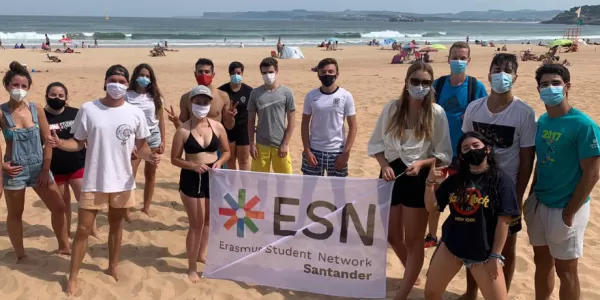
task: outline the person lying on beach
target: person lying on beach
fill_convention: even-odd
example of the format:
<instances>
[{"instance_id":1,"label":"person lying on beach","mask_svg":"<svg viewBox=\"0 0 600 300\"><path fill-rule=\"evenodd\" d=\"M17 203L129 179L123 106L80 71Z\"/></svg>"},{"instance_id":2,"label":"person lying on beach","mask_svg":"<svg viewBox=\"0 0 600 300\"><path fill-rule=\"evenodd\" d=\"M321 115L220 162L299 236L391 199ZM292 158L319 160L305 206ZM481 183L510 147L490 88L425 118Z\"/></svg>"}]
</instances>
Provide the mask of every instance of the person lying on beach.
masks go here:
<instances>
[{"instance_id":1,"label":"person lying on beach","mask_svg":"<svg viewBox=\"0 0 600 300\"><path fill-rule=\"evenodd\" d=\"M57 57L59 56L54 56L47 54L47 59L48 57L49 61L53 62L57 62L58 63L62 61Z\"/></svg>"}]
</instances>

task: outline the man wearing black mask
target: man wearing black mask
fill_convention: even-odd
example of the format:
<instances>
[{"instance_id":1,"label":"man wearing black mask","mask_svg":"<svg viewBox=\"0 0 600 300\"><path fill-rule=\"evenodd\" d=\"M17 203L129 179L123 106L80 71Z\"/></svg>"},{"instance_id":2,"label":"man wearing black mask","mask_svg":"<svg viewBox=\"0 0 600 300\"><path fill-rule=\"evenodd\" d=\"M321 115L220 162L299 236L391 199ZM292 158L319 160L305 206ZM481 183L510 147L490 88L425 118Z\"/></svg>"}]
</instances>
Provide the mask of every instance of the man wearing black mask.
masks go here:
<instances>
[{"instance_id":1,"label":"man wearing black mask","mask_svg":"<svg viewBox=\"0 0 600 300\"><path fill-rule=\"evenodd\" d=\"M347 163L357 132L355 107L353 98L350 92L338 86L336 82L339 76L339 67L337 61L332 58L326 58L318 63L318 77L321 82L322 86L311 91L307 94L304 102L301 132L304 150L302 156L302 172L306 175L324 176L327 171L327 176L346 177L348 173ZM349 129L347 136L343 125L347 119Z\"/></svg>"}]
</instances>

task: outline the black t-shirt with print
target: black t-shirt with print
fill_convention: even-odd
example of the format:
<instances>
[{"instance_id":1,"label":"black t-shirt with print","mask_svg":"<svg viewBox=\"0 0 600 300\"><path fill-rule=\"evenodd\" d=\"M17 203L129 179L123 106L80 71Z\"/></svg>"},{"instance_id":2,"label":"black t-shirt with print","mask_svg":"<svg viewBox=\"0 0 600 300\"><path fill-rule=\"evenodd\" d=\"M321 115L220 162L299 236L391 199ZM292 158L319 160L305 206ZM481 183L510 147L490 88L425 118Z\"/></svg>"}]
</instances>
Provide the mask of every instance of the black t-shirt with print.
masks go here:
<instances>
[{"instance_id":1,"label":"black t-shirt with print","mask_svg":"<svg viewBox=\"0 0 600 300\"><path fill-rule=\"evenodd\" d=\"M53 154L50 168L53 174L62 175L70 174L82 168L84 168L86 151L85 148L77 152L68 152L55 148L53 150ZM69 139L75 137L71 132L71 127L79 110L76 108L66 106L61 114L57 115L52 114L45 110L45 114L51 130L55 130L60 139Z\"/></svg>"},{"instance_id":2,"label":"black t-shirt with print","mask_svg":"<svg viewBox=\"0 0 600 300\"><path fill-rule=\"evenodd\" d=\"M467 187L467 203L463 205L457 202L457 198L455 194L455 189L458 183L458 174L450 175L440 186L436 193L436 197L441 211L448 205L450 209L450 215L444 223L442 229L442 239L451 253L460 258L478 261L485 261L491 253L498 220L498 216L519 216L520 212L516 194L516 188L510 177L499 169L494 177L487 174L473 175Z\"/></svg>"},{"instance_id":3,"label":"black t-shirt with print","mask_svg":"<svg viewBox=\"0 0 600 300\"><path fill-rule=\"evenodd\" d=\"M235 118L236 124L241 124L247 122L248 118L247 103L249 99L251 91L253 90L253 88L243 83L241 84L241 88L236 92L233 91L229 83L226 83L219 87L218 89L227 93L235 106L236 102L238 104L236 108L238 112Z\"/></svg>"}]
</instances>

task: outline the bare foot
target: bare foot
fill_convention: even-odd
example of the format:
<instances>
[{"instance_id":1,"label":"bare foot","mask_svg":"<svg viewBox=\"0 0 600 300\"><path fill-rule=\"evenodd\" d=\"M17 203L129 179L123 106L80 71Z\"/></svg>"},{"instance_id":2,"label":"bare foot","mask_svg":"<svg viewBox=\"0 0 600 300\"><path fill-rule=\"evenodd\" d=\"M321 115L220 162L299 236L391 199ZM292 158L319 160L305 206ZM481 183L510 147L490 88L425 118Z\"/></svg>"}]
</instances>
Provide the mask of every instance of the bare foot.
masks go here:
<instances>
[{"instance_id":1,"label":"bare foot","mask_svg":"<svg viewBox=\"0 0 600 300\"><path fill-rule=\"evenodd\" d=\"M69 256L71 255L71 249L69 248L65 248L63 249L58 249L57 253L60 255L64 255Z\"/></svg>"},{"instance_id":2,"label":"bare foot","mask_svg":"<svg viewBox=\"0 0 600 300\"><path fill-rule=\"evenodd\" d=\"M19 264L27 264L29 261L29 259L27 255L24 255L18 258L17 259L16 263Z\"/></svg>"},{"instance_id":3,"label":"bare foot","mask_svg":"<svg viewBox=\"0 0 600 300\"><path fill-rule=\"evenodd\" d=\"M124 217L124 219L127 223L131 223L132 221L130 217L130 211L128 210Z\"/></svg>"},{"instance_id":4,"label":"bare foot","mask_svg":"<svg viewBox=\"0 0 600 300\"><path fill-rule=\"evenodd\" d=\"M115 267L110 267L109 265L109 268L104 272L108 275L109 275L115 279L115 281L119 281L119 276L116 265Z\"/></svg>"},{"instance_id":5,"label":"bare foot","mask_svg":"<svg viewBox=\"0 0 600 300\"><path fill-rule=\"evenodd\" d=\"M401 280L399 281L397 281L394 286L394 289L397 290L399 289L401 284ZM418 277L414 284L414 286L417 286L421 284L422 282L421 283L421 279L422 278Z\"/></svg>"},{"instance_id":6,"label":"bare foot","mask_svg":"<svg viewBox=\"0 0 600 300\"><path fill-rule=\"evenodd\" d=\"M74 296L77 291L77 279L69 279L67 283L66 290L66 294L69 296Z\"/></svg>"},{"instance_id":7,"label":"bare foot","mask_svg":"<svg viewBox=\"0 0 600 300\"><path fill-rule=\"evenodd\" d=\"M187 275L189 280L193 283L198 283L196 282L200 281L200 277L199 277L197 272L195 271L188 271L188 275Z\"/></svg>"},{"instance_id":8,"label":"bare foot","mask_svg":"<svg viewBox=\"0 0 600 300\"><path fill-rule=\"evenodd\" d=\"M477 298L477 294L469 293L468 292L464 294L457 298L455 299L458 300L476 300Z\"/></svg>"},{"instance_id":9,"label":"bare foot","mask_svg":"<svg viewBox=\"0 0 600 300\"><path fill-rule=\"evenodd\" d=\"M144 208L141 210L141 211L149 217L152 217L149 207L148 209Z\"/></svg>"}]
</instances>

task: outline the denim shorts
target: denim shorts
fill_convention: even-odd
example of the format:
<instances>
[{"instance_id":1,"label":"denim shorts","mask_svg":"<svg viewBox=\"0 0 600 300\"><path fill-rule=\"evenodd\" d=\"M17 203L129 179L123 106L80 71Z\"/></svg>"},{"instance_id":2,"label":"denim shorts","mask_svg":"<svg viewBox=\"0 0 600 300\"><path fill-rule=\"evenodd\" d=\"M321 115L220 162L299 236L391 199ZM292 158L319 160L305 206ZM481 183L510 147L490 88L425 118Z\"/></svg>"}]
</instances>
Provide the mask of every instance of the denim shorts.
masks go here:
<instances>
[{"instance_id":1,"label":"denim shorts","mask_svg":"<svg viewBox=\"0 0 600 300\"><path fill-rule=\"evenodd\" d=\"M150 130L150 136L147 138L147 142L150 148L157 148L161 146L162 141L160 129L157 127Z\"/></svg>"},{"instance_id":2,"label":"denim shorts","mask_svg":"<svg viewBox=\"0 0 600 300\"><path fill-rule=\"evenodd\" d=\"M11 177L5 172L3 172L3 181L4 189L9 190L20 190L24 189L28 187L37 187L38 183L37 182L41 172L43 163L39 162L34 164L24 165L22 171L15 177ZM55 182L51 172L49 170L50 176L50 182Z\"/></svg>"}]
</instances>

